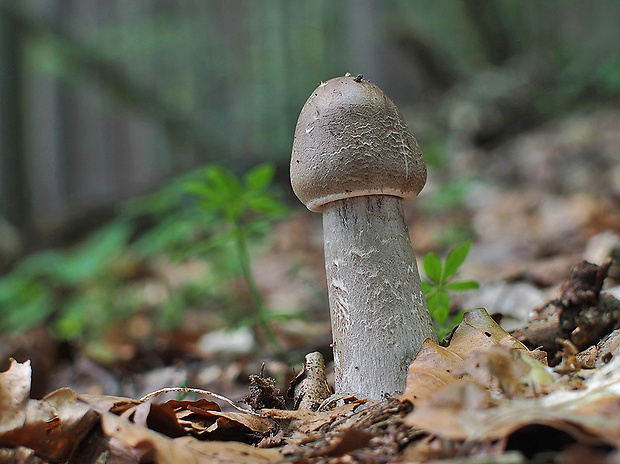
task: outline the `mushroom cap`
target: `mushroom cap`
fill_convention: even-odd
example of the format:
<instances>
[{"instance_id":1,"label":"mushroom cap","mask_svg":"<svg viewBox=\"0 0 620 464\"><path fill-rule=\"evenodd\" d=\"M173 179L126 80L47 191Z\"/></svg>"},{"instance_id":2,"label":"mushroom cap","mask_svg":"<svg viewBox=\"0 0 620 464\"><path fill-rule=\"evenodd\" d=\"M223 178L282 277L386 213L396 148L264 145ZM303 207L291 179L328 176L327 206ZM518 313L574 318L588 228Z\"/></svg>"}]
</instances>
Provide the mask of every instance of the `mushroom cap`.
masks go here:
<instances>
[{"instance_id":1,"label":"mushroom cap","mask_svg":"<svg viewBox=\"0 0 620 464\"><path fill-rule=\"evenodd\" d=\"M318 212L329 202L351 197L370 195L391 195L407 200L415 198L425 184L427 171L419 145L407 126L402 115L395 105L379 87L360 77L345 76L332 79L319 85L306 102L298 118L293 145L290 171L292 188L297 196L310 210Z\"/></svg>"}]
</instances>

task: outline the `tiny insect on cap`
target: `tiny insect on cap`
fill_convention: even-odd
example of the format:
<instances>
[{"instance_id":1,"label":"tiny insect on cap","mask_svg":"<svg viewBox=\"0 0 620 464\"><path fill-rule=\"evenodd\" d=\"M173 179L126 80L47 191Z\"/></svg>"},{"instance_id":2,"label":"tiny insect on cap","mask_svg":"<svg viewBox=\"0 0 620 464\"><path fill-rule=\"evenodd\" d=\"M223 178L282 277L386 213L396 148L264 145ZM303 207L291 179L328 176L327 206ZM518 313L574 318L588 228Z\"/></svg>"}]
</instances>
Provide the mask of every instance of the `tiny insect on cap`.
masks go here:
<instances>
[{"instance_id":1,"label":"tiny insect on cap","mask_svg":"<svg viewBox=\"0 0 620 464\"><path fill-rule=\"evenodd\" d=\"M290 168L292 188L297 196L310 210L320 212L327 203L345 198L368 195L392 195L408 200L416 197L425 184L427 172L420 148L398 109L379 87L361 77L344 76L332 79L320 85L311 95L302 109L296 127Z\"/></svg>"}]
</instances>

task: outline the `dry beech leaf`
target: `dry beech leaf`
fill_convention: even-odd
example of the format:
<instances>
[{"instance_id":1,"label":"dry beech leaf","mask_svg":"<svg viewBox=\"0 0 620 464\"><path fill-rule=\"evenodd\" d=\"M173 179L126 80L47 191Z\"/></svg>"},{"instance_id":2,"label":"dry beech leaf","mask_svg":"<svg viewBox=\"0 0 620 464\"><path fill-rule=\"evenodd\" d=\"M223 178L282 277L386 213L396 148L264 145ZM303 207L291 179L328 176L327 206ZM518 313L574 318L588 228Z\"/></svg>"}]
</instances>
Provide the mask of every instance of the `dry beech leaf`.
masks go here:
<instances>
[{"instance_id":1,"label":"dry beech leaf","mask_svg":"<svg viewBox=\"0 0 620 464\"><path fill-rule=\"evenodd\" d=\"M88 404L98 411L103 412L112 412L116 414L121 414L125 411L141 403L141 402L130 398L104 395L79 394L79 399Z\"/></svg>"},{"instance_id":2,"label":"dry beech leaf","mask_svg":"<svg viewBox=\"0 0 620 464\"><path fill-rule=\"evenodd\" d=\"M337 457L358 449L362 448L367 445L371 438L373 438L373 434L359 427L353 426L344 430L344 432L332 440L326 448L321 449L316 455L319 456L328 456Z\"/></svg>"},{"instance_id":3,"label":"dry beech leaf","mask_svg":"<svg viewBox=\"0 0 620 464\"><path fill-rule=\"evenodd\" d=\"M224 431L231 434L239 433L244 434L255 432L264 435L275 430L275 423L268 418L255 414L245 413L241 411L229 412L222 411L217 403L204 399L194 401L184 401L170 400L162 405L174 412L179 423L185 427L186 431L201 436L216 432L221 435Z\"/></svg>"},{"instance_id":4,"label":"dry beech leaf","mask_svg":"<svg viewBox=\"0 0 620 464\"><path fill-rule=\"evenodd\" d=\"M206 439L209 434L213 435L212 439L233 439L235 434L244 435L251 433L267 434L275 429L275 423L267 417L252 413L245 413L241 410L233 412L222 411L218 403L204 398L195 401L185 400L169 400L164 403L140 402L126 398L116 397L82 396L80 398L92 405L100 412L112 412L131 420L135 423L174 438L189 434Z\"/></svg>"},{"instance_id":5,"label":"dry beech leaf","mask_svg":"<svg viewBox=\"0 0 620 464\"><path fill-rule=\"evenodd\" d=\"M103 413L101 417L101 423L104 433L124 445L128 450L141 451L141 459L151 459L157 464L197 464L218 462L218 464L239 463L265 463L282 461L283 457L277 450L260 448L235 442L218 442L214 441L202 442L190 437L184 437L173 439L132 423L125 419L110 413Z\"/></svg>"},{"instance_id":6,"label":"dry beech leaf","mask_svg":"<svg viewBox=\"0 0 620 464\"><path fill-rule=\"evenodd\" d=\"M55 391L39 401L28 399L30 383L30 366L28 362L20 364L13 361L8 371L0 375L0 381L2 393L2 401L8 414L2 413L0 437L0 445L9 447L24 446L34 450L38 456L53 461L62 461L68 458L77 441L86 435L98 419L94 411L88 406L80 402L74 392L66 388ZM11 394L15 395L14 405L7 404L11 398Z\"/></svg>"},{"instance_id":7,"label":"dry beech leaf","mask_svg":"<svg viewBox=\"0 0 620 464\"><path fill-rule=\"evenodd\" d=\"M357 401L336 407L328 411L316 412L296 410L264 409L260 412L278 422L281 428L285 433L294 431L306 434L311 433L331 423L337 419L341 419L353 413L361 404L372 403L372 401L362 400Z\"/></svg>"},{"instance_id":8,"label":"dry beech leaf","mask_svg":"<svg viewBox=\"0 0 620 464\"><path fill-rule=\"evenodd\" d=\"M508 348L522 350L529 353L528 348L522 343L510 335L493 320L484 309L476 309L465 313L462 321L453 334L449 347L452 352L463 359L470 355L474 351L478 351L488 347L497 346L502 346Z\"/></svg>"},{"instance_id":9,"label":"dry beech leaf","mask_svg":"<svg viewBox=\"0 0 620 464\"><path fill-rule=\"evenodd\" d=\"M173 438L183 436L188 433L187 429L180 424L173 408L166 404L149 403L151 402L138 405L121 416L127 418L131 417L133 422L146 428L148 428Z\"/></svg>"},{"instance_id":10,"label":"dry beech leaf","mask_svg":"<svg viewBox=\"0 0 620 464\"><path fill-rule=\"evenodd\" d=\"M528 356L520 349L509 349L496 345L485 350L473 351L460 368L463 379L452 382L437 393L427 393L425 399L405 419L406 425L418 428L439 439L483 443L505 443L509 436L517 434L527 426L542 426L569 434L578 443L585 446L620 446L620 355L612 357L608 364L595 370L580 372L585 379L580 381L581 389L574 389L570 382L557 382L540 396L527 398L519 397L509 400L493 394L493 388L503 388L515 394L523 385L495 385L490 389L483 386L492 377L510 382L520 382L529 364L530 370L525 376L532 384L536 381L533 377L539 364ZM413 373L424 369L415 366L415 359L412 367ZM514 365L510 365L509 360L514 360ZM413 375L412 382L418 378ZM430 366L422 366L431 370Z\"/></svg>"},{"instance_id":11,"label":"dry beech leaf","mask_svg":"<svg viewBox=\"0 0 620 464\"><path fill-rule=\"evenodd\" d=\"M443 388L467 376L476 379L485 387L491 387L494 382L505 393L514 394L519 392L521 383L538 384L551 381L549 375L536 359L537 355L529 350L520 342L506 332L482 309L467 312L456 330L448 347L443 347L429 340L425 341L409 368L405 392L400 396L401 400L408 400L419 405L430 398ZM535 379L526 378L531 371L536 373ZM471 361L465 361L473 356Z\"/></svg>"},{"instance_id":12,"label":"dry beech leaf","mask_svg":"<svg viewBox=\"0 0 620 464\"><path fill-rule=\"evenodd\" d=\"M406 390L400 398L402 400L408 400L416 404L431 397L442 388L458 380L453 374L462 363L463 359L448 349L439 345L428 339L423 344L409 368L407 377Z\"/></svg>"},{"instance_id":13,"label":"dry beech leaf","mask_svg":"<svg viewBox=\"0 0 620 464\"><path fill-rule=\"evenodd\" d=\"M423 407L409 415L405 420L406 425L421 428L428 433L443 439L470 441L492 441L504 439L519 429L529 425L541 425L551 427L569 434L577 441L584 444L608 444L616 447L620 446L620 422L617 409L620 398L616 396L611 396L599 401L595 412L585 414L582 409L589 410L589 398L584 398L574 405L566 404L555 406L548 406L539 398L520 400L513 400L488 409L465 408L456 410L445 408L433 408Z\"/></svg>"},{"instance_id":14,"label":"dry beech leaf","mask_svg":"<svg viewBox=\"0 0 620 464\"><path fill-rule=\"evenodd\" d=\"M11 431L23 425L25 420L25 409L29 398L31 383L31 371L30 360L20 364L11 358L9 370L0 373L0 406L2 413L0 420L0 433Z\"/></svg>"},{"instance_id":15,"label":"dry beech leaf","mask_svg":"<svg viewBox=\"0 0 620 464\"><path fill-rule=\"evenodd\" d=\"M46 455L50 458L60 459L67 456L74 447L76 442L80 441L91 429L99 420L98 415L90 406L80 401L78 396L75 392L68 388L62 388L45 396L42 401L48 404L54 408L57 419L56 427L51 428L48 422L48 429L46 449Z\"/></svg>"},{"instance_id":16,"label":"dry beech leaf","mask_svg":"<svg viewBox=\"0 0 620 464\"><path fill-rule=\"evenodd\" d=\"M44 401L28 400L22 412L23 422L18 426L10 430L7 430L0 434L0 445L12 447L13 446L25 446L36 451L38 455L48 458L61 458L61 456L48 456L47 449L49 442L48 433L54 433L55 429L59 426L59 419L54 408Z\"/></svg>"},{"instance_id":17,"label":"dry beech leaf","mask_svg":"<svg viewBox=\"0 0 620 464\"><path fill-rule=\"evenodd\" d=\"M490 390L496 390L502 393L505 397L510 398L518 396L536 396L545 391L547 387L553 382L554 378L552 374L546 370L544 366L537 361L531 358L521 350L507 348L500 346L493 346L488 348L472 352L463 362L455 373L460 376L467 376L475 381L480 385Z\"/></svg>"},{"instance_id":18,"label":"dry beech leaf","mask_svg":"<svg viewBox=\"0 0 620 464\"><path fill-rule=\"evenodd\" d=\"M245 427L250 431L259 433L264 435L275 430L275 423L264 417L254 416L236 412L223 412L213 411L208 414L208 416L215 418L218 428L232 428Z\"/></svg>"},{"instance_id":19,"label":"dry beech leaf","mask_svg":"<svg viewBox=\"0 0 620 464\"><path fill-rule=\"evenodd\" d=\"M30 391L31 377L30 362L18 363L12 360L10 368L5 372L0 374L0 400L2 407L2 414L0 420L0 446L24 446L33 450L41 457L54 461L67 459L77 440L84 436L98 419L91 408L79 402L75 393L68 389L57 390L41 400L28 399Z\"/></svg>"}]
</instances>

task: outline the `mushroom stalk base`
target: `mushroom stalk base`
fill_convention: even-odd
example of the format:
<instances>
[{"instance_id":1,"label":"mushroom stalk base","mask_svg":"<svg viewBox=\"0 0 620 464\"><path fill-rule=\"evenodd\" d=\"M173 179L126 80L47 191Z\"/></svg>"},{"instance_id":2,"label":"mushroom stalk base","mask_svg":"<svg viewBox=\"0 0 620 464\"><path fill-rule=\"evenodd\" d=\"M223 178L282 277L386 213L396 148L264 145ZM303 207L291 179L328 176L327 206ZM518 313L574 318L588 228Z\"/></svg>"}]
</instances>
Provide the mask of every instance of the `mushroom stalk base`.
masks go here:
<instances>
[{"instance_id":1,"label":"mushroom stalk base","mask_svg":"<svg viewBox=\"0 0 620 464\"><path fill-rule=\"evenodd\" d=\"M350 198L329 203L323 211L324 245L333 341L336 392L354 392L365 398L382 399L386 394L395 395L404 391L408 366L426 338L436 339L423 292L408 229L405 223L401 200L393 196L377 195Z\"/></svg>"}]
</instances>

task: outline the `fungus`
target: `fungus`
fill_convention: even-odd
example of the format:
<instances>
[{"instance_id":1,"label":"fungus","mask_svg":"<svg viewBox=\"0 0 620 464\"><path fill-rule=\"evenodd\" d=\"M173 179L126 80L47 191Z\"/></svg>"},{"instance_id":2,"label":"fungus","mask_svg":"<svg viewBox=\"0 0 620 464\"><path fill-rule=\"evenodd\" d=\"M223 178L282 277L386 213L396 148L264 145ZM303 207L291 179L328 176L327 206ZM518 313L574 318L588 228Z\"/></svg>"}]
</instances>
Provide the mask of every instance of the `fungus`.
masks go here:
<instances>
[{"instance_id":1,"label":"fungus","mask_svg":"<svg viewBox=\"0 0 620 464\"><path fill-rule=\"evenodd\" d=\"M378 399L404 391L408 366L426 338L436 339L423 292L408 229L404 217L402 202L416 197L426 182L426 168L421 151L398 109L379 87L361 77L344 76L322 83L311 95L302 109L296 127L291 160L291 184L296 195L310 210L323 213L324 246L333 342L336 392L354 392L362 397Z\"/></svg>"}]
</instances>

